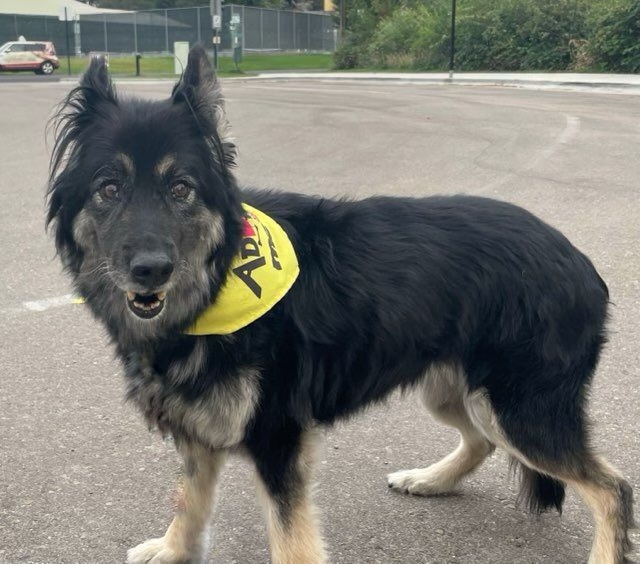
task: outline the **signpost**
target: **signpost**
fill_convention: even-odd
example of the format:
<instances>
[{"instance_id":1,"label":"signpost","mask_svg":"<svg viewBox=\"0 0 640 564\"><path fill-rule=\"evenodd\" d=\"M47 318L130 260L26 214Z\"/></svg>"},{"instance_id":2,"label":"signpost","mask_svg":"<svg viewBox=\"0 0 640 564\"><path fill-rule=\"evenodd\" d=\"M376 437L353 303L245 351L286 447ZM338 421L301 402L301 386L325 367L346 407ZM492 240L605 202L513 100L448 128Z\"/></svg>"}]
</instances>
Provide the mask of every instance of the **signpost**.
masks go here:
<instances>
[{"instance_id":1,"label":"signpost","mask_svg":"<svg viewBox=\"0 0 640 564\"><path fill-rule=\"evenodd\" d=\"M455 55L455 34L456 12L456 0L452 0L451 17L451 27L450 50L449 78L449 80L453 78Z\"/></svg>"},{"instance_id":2,"label":"signpost","mask_svg":"<svg viewBox=\"0 0 640 564\"><path fill-rule=\"evenodd\" d=\"M219 33L222 27L222 5L221 7L222 0L210 0L210 10L212 18L212 22L213 38L212 38L214 54L214 69L218 71L218 52L220 41Z\"/></svg>"},{"instance_id":3,"label":"signpost","mask_svg":"<svg viewBox=\"0 0 640 564\"><path fill-rule=\"evenodd\" d=\"M70 8L65 5L60 11L59 20L65 22L66 49L68 68L68 75L71 76L70 53L69 25L69 21L73 20L75 16L71 8Z\"/></svg>"},{"instance_id":4,"label":"signpost","mask_svg":"<svg viewBox=\"0 0 640 564\"><path fill-rule=\"evenodd\" d=\"M233 59L237 70L239 70L239 65L242 60L242 35L240 14L236 13L232 14L229 27L231 35L231 40L233 51Z\"/></svg>"}]
</instances>

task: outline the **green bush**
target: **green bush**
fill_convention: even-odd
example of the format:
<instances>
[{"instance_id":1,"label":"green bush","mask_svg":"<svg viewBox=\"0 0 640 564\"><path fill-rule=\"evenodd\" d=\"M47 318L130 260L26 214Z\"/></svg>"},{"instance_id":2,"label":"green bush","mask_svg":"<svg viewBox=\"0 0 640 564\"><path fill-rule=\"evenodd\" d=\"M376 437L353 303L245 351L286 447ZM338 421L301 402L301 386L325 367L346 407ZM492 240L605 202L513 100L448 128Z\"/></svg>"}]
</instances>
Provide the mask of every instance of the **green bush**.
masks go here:
<instances>
[{"instance_id":1,"label":"green bush","mask_svg":"<svg viewBox=\"0 0 640 564\"><path fill-rule=\"evenodd\" d=\"M421 70L448 70L450 55L450 37L451 15L449 9L449 1L433 2L430 12L430 17L423 27L419 31L413 43L414 63L415 68Z\"/></svg>"},{"instance_id":2,"label":"green bush","mask_svg":"<svg viewBox=\"0 0 640 564\"><path fill-rule=\"evenodd\" d=\"M501 0L467 0L458 3L455 69L460 70L488 70L511 71L536 70L583 70L595 68L631 72L640 72L640 0ZM336 55L336 67L371 66L382 68L409 68L425 70L440 70L448 68L450 37L450 0L351 0L347 5L347 23L350 35Z\"/></svg>"},{"instance_id":3,"label":"green bush","mask_svg":"<svg viewBox=\"0 0 640 564\"><path fill-rule=\"evenodd\" d=\"M347 40L341 43L337 50L333 53L334 67L337 69L352 69L358 67L360 62L360 49L354 42Z\"/></svg>"},{"instance_id":4,"label":"green bush","mask_svg":"<svg viewBox=\"0 0 640 564\"><path fill-rule=\"evenodd\" d=\"M382 20L378 25L368 49L369 58L375 65L383 68L387 66L390 58L395 59L403 56L411 58L412 43L421 26L425 24L428 18L422 17L426 9L419 9L399 8L389 17Z\"/></svg>"},{"instance_id":5,"label":"green bush","mask_svg":"<svg viewBox=\"0 0 640 564\"><path fill-rule=\"evenodd\" d=\"M462 12L458 22L457 67L464 70L557 70L569 68L572 64L572 46L584 39L587 30L584 0L540 0L534 3L522 0L503 0L499 3L477 3Z\"/></svg>"},{"instance_id":6,"label":"green bush","mask_svg":"<svg viewBox=\"0 0 640 564\"><path fill-rule=\"evenodd\" d=\"M593 59L599 63L600 68L606 70L635 73L640 72L640 0L628 0L610 5L596 16L593 26L594 32L588 47Z\"/></svg>"},{"instance_id":7,"label":"green bush","mask_svg":"<svg viewBox=\"0 0 640 564\"><path fill-rule=\"evenodd\" d=\"M447 11L442 9L441 5L435 4L430 7L422 6L400 8L379 23L372 40L367 50L367 58L374 66L399 68L428 69L439 68L446 64L448 53L448 18Z\"/></svg>"}]
</instances>

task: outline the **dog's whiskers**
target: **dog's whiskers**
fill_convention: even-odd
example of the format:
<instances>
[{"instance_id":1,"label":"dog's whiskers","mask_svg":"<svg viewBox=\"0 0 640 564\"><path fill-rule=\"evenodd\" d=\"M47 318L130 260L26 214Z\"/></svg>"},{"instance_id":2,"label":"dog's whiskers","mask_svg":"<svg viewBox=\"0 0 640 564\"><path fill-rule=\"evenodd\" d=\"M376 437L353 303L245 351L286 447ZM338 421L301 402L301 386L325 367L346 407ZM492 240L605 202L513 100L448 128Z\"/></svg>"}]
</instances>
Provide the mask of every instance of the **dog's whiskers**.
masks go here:
<instances>
[{"instance_id":1,"label":"dog's whiskers","mask_svg":"<svg viewBox=\"0 0 640 564\"><path fill-rule=\"evenodd\" d=\"M102 276L102 275L111 273L113 270L107 259L102 261L102 262L98 263L95 267L88 271L80 272L78 276L87 278L92 276L98 273Z\"/></svg>"}]
</instances>

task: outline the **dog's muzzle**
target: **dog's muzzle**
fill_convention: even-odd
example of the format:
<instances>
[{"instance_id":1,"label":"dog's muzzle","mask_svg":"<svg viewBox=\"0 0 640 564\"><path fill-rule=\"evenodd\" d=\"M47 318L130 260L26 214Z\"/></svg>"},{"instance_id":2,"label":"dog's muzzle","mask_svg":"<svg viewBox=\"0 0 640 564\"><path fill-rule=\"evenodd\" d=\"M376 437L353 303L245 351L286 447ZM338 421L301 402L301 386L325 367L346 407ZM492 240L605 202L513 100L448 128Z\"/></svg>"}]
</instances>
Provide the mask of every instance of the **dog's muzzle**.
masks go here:
<instances>
[{"instance_id":1,"label":"dog's muzzle","mask_svg":"<svg viewBox=\"0 0 640 564\"><path fill-rule=\"evenodd\" d=\"M174 267L173 260L163 251L143 251L137 253L131 261L129 268L130 279L137 288L149 289L149 291L137 292L127 291L127 304L131 312L141 319L152 319L161 313L165 305L166 292L162 291L153 292L154 289L160 288L167 283L173 273Z\"/></svg>"}]
</instances>

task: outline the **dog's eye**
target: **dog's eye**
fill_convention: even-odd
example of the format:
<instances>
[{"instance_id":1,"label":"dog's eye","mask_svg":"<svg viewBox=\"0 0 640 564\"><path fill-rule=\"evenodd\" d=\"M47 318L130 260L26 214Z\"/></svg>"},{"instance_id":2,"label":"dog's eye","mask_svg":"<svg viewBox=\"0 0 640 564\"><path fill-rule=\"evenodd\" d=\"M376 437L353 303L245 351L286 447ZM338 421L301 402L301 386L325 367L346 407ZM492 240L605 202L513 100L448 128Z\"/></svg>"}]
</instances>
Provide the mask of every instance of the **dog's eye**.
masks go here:
<instances>
[{"instance_id":1,"label":"dog's eye","mask_svg":"<svg viewBox=\"0 0 640 564\"><path fill-rule=\"evenodd\" d=\"M106 183L100 187L99 192L100 197L105 200L114 200L118 198L120 194L119 187L114 183Z\"/></svg>"},{"instance_id":2,"label":"dog's eye","mask_svg":"<svg viewBox=\"0 0 640 564\"><path fill-rule=\"evenodd\" d=\"M183 200L188 197L192 190L190 186L183 182L177 182L171 186L171 193L174 198L179 200Z\"/></svg>"}]
</instances>

